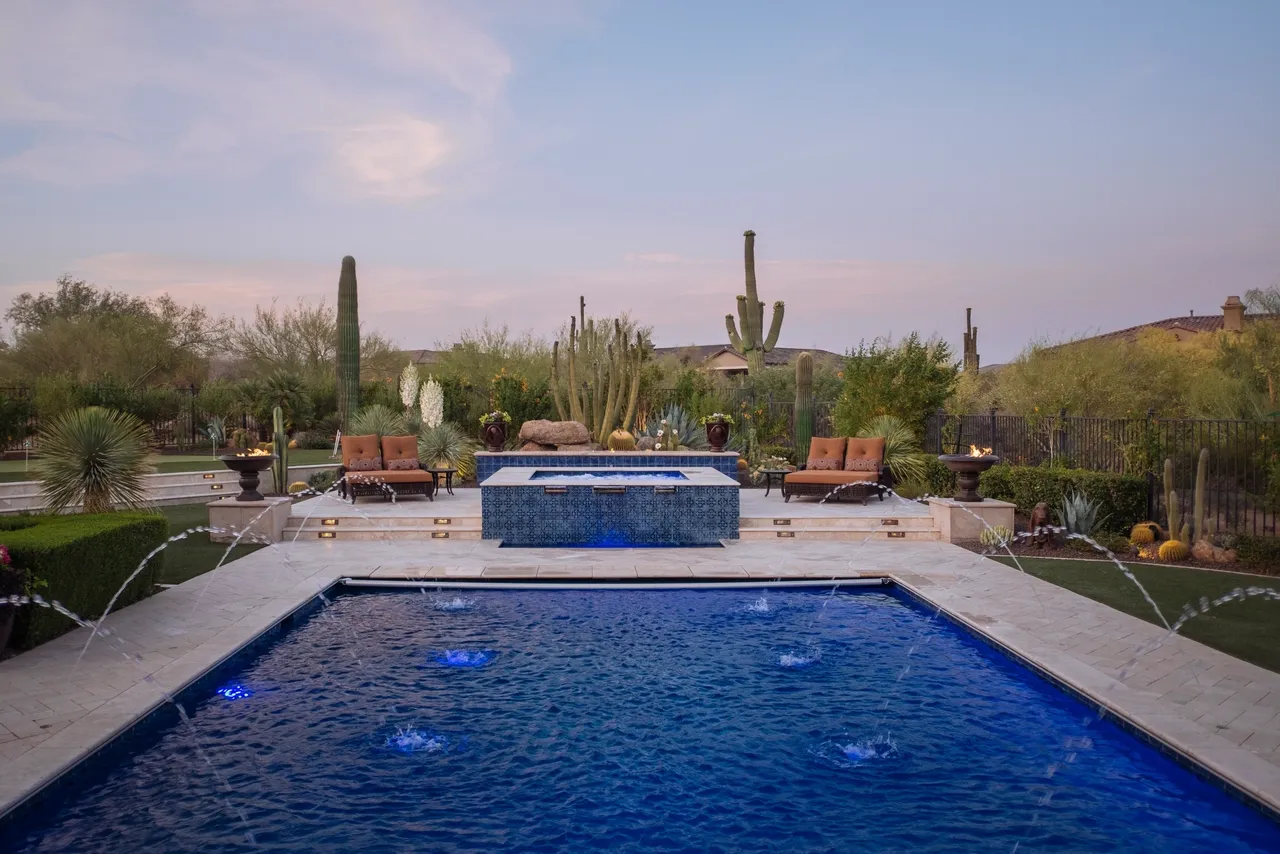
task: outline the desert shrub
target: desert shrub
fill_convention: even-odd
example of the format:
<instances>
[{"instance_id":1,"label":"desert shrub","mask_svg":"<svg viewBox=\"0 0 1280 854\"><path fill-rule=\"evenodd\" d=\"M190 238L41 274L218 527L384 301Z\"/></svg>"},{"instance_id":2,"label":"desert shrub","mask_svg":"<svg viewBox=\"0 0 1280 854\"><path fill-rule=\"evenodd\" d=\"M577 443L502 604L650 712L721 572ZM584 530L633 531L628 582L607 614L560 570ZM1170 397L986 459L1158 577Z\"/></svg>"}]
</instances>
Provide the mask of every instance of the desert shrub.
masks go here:
<instances>
[{"instance_id":1,"label":"desert shrub","mask_svg":"<svg viewBox=\"0 0 1280 854\"><path fill-rule=\"evenodd\" d=\"M1280 572L1280 538L1272 536L1239 535L1235 546L1240 564L1248 568L1262 570L1272 573Z\"/></svg>"},{"instance_id":2,"label":"desert shrub","mask_svg":"<svg viewBox=\"0 0 1280 854\"><path fill-rule=\"evenodd\" d=\"M312 474L308 479L307 484L310 488L319 492L324 492L331 488L337 479L337 473L336 469L327 469Z\"/></svg>"},{"instance_id":3,"label":"desert shrub","mask_svg":"<svg viewBox=\"0 0 1280 854\"><path fill-rule=\"evenodd\" d=\"M363 407L351 420L351 435L364 435L375 434L379 436L400 436L407 435L407 428L402 412L381 404L374 404Z\"/></svg>"},{"instance_id":4,"label":"desert shrub","mask_svg":"<svg viewBox=\"0 0 1280 854\"><path fill-rule=\"evenodd\" d=\"M97 620L113 596L146 555L166 540L169 526L163 515L123 511L114 513L26 517L33 523L20 530L8 530L3 537L16 566L26 569L41 585L41 595L58 601L86 620ZM26 650L76 628L72 621L48 608L26 608L19 611L10 644ZM121 594L113 609L118 609L151 595L165 555L157 554Z\"/></svg>"},{"instance_id":5,"label":"desert shrub","mask_svg":"<svg viewBox=\"0 0 1280 854\"><path fill-rule=\"evenodd\" d=\"M937 411L949 398L957 381L958 367L947 344L939 339L923 340L914 332L897 343L879 339L871 343L863 342L846 357L843 373L844 387L835 407L834 424L838 435L853 435L858 428L876 415L897 415L914 431L921 430L928 415Z\"/></svg>"},{"instance_id":6,"label":"desert shrub","mask_svg":"<svg viewBox=\"0 0 1280 854\"><path fill-rule=\"evenodd\" d=\"M924 483L929 494L944 497L953 496L956 490L956 476L936 456L928 455L926 462Z\"/></svg>"},{"instance_id":7,"label":"desert shrub","mask_svg":"<svg viewBox=\"0 0 1280 854\"><path fill-rule=\"evenodd\" d=\"M1144 478L1085 470L1022 466L996 465L981 475L980 490L984 496L1014 503L1021 512L1029 514L1037 503L1044 502L1052 506L1057 505L1067 492L1080 492L1099 504L1099 517L1105 517L1107 529L1129 530L1134 523L1143 519L1147 511L1147 485Z\"/></svg>"},{"instance_id":8,"label":"desert shrub","mask_svg":"<svg viewBox=\"0 0 1280 854\"><path fill-rule=\"evenodd\" d=\"M466 481L475 478L475 452L478 448L477 443L469 438L455 424L446 421L433 427L423 428L418 436L418 449L420 461L430 466L443 462L449 467L457 469L460 480Z\"/></svg>"},{"instance_id":9,"label":"desert shrub","mask_svg":"<svg viewBox=\"0 0 1280 854\"><path fill-rule=\"evenodd\" d=\"M82 502L85 513L106 512L118 503L131 508L146 505L145 475L152 470L148 462L150 431L136 416L95 406L66 411L42 432L40 442L42 453L35 469L46 506L55 512Z\"/></svg>"}]
</instances>

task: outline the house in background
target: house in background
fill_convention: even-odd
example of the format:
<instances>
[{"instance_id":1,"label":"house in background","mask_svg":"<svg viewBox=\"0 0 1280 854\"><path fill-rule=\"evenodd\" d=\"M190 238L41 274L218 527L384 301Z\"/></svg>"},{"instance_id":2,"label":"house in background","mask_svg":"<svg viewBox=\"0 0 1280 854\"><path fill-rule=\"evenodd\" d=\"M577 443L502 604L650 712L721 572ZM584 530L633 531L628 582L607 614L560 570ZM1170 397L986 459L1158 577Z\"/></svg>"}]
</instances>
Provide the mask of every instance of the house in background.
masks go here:
<instances>
[{"instance_id":1,"label":"house in background","mask_svg":"<svg viewBox=\"0 0 1280 854\"><path fill-rule=\"evenodd\" d=\"M1259 317L1246 315L1244 306L1239 296L1227 296L1220 314L1196 316L1193 312L1186 316L1163 319L1086 338L1080 341L1113 340L1136 341L1140 333L1149 329L1158 329L1168 331L1179 341L1188 341L1200 335L1224 332L1243 333L1245 324ZM1068 344L1080 343L1074 340Z\"/></svg>"},{"instance_id":2,"label":"house in background","mask_svg":"<svg viewBox=\"0 0 1280 854\"><path fill-rule=\"evenodd\" d=\"M683 364L698 367L705 371L725 376L745 375L748 369L745 356L724 343L711 345L692 345L681 347L658 347L653 350L655 358L674 357ZM842 367L845 359L842 355L819 349L789 348L779 347L765 353L765 366L782 366L794 364L799 354L806 351L812 354L815 362L827 364L837 368Z\"/></svg>"}]
</instances>

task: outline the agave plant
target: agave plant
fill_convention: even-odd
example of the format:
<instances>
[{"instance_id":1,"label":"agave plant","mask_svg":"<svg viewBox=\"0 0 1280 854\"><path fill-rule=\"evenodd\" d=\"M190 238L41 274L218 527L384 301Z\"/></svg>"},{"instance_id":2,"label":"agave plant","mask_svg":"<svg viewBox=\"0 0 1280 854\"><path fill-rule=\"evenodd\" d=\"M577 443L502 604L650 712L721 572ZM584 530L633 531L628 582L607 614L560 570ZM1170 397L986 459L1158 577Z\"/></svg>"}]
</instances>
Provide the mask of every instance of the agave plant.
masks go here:
<instances>
[{"instance_id":1,"label":"agave plant","mask_svg":"<svg viewBox=\"0 0 1280 854\"><path fill-rule=\"evenodd\" d=\"M658 431L663 429L662 425L665 421L669 427L674 430L679 439L681 447L693 450L705 450L709 448L705 435L705 430L700 427L697 419L681 407L674 404L667 407L661 414L649 417L645 434L656 438Z\"/></svg>"},{"instance_id":2,"label":"agave plant","mask_svg":"<svg viewBox=\"0 0 1280 854\"><path fill-rule=\"evenodd\" d=\"M418 451L420 460L429 465L444 463L449 467L457 469L461 480L471 480L475 474L475 456L476 444L455 425L449 422L443 422L433 427L424 427L418 435Z\"/></svg>"},{"instance_id":3,"label":"agave plant","mask_svg":"<svg viewBox=\"0 0 1280 854\"><path fill-rule=\"evenodd\" d=\"M856 432L859 438L885 438L884 458L882 464L888 466L896 482L920 483L927 479L928 456L922 453L918 439L914 431L898 417L893 415L880 415L870 419Z\"/></svg>"},{"instance_id":4,"label":"agave plant","mask_svg":"<svg viewBox=\"0 0 1280 854\"><path fill-rule=\"evenodd\" d=\"M1075 490L1065 494L1055 510L1061 523L1068 533L1092 537L1101 527L1108 517L1097 518L1102 502L1092 500L1082 492Z\"/></svg>"},{"instance_id":5,"label":"agave plant","mask_svg":"<svg viewBox=\"0 0 1280 854\"><path fill-rule=\"evenodd\" d=\"M84 513L108 512L115 504L135 509L147 505L144 476L153 470L147 462L151 437L149 428L134 415L98 407L67 410L40 435L41 456L35 467L46 507L55 513L81 502Z\"/></svg>"},{"instance_id":6,"label":"agave plant","mask_svg":"<svg viewBox=\"0 0 1280 854\"><path fill-rule=\"evenodd\" d=\"M351 419L351 435L364 435L375 434L379 436L400 436L409 435L403 414L397 412L382 404L373 404L363 408Z\"/></svg>"}]
</instances>

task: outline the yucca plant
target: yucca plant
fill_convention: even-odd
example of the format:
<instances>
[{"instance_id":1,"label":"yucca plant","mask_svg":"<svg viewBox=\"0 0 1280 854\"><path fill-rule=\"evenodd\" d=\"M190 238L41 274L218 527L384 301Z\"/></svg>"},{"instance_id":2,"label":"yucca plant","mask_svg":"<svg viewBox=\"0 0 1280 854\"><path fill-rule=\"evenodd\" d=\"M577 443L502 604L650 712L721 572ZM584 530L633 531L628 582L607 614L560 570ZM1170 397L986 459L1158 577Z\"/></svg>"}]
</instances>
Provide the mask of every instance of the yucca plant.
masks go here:
<instances>
[{"instance_id":1,"label":"yucca plant","mask_svg":"<svg viewBox=\"0 0 1280 854\"><path fill-rule=\"evenodd\" d=\"M389 407L381 404L372 404L359 410L351 420L351 435L357 435L400 436L409 435L403 414L395 411Z\"/></svg>"},{"instance_id":2,"label":"yucca plant","mask_svg":"<svg viewBox=\"0 0 1280 854\"><path fill-rule=\"evenodd\" d=\"M41 457L36 464L36 474L47 509L57 513L81 502L84 513L110 512L114 505L136 508L148 505L144 476L154 470L147 462L151 437L150 429L137 416L99 407L88 407L69 410L60 415L40 436Z\"/></svg>"},{"instance_id":3,"label":"yucca plant","mask_svg":"<svg viewBox=\"0 0 1280 854\"><path fill-rule=\"evenodd\" d=\"M881 463L889 467L895 482L899 483L910 482L917 483L927 481L928 456L922 453L918 438L913 430L901 419L893 415L880 415L870 419L857 432L858 438L870 438L881 437L885 439L884 458Z\"/></svg>"},{"instance_id":4,"label":"yucca plant","mask_svg":"<svg viewBox=\"0 0 1280 854\"><path fill-rule=\"evenodd\" d=\"M475 456L476 444L454 424L449 422L443 422L433 427L424 427L418 435L418 451L420 461L430 466L436 466L439 462L458 470L459 478L464 481L472 479L475 474Z\"/></svg>"},{"instance_id":5,"label":"yucca plant","mask_svg":"<svg viewBox=\"0 0 1280 854\"><path fill-rule=\"evenodd\" d=\"M1055 509L1061 524L1065 527L1068 533L1091 537L1098 531L1109 516L1098 517L1098 513L1101 508L1101 502L1092 500L1082 492L1076 490L1066 494Z\"/></svg>"}]
</instances>

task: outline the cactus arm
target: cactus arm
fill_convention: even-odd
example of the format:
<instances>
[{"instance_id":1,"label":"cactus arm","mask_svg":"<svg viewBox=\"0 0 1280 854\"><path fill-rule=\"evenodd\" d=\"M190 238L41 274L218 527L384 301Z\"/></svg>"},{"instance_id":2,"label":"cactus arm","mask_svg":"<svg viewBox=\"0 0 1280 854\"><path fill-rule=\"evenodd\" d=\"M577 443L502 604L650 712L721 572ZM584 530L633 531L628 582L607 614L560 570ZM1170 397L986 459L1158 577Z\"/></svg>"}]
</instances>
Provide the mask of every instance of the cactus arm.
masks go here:
<instances>
[{"instance_id":1,"label":"cactus arm","mask_svg":"<svg viewBox=\"0 0 1280 854\"><path fill-rule=\"evenodd\" d=\"M568 379L567 397L569 401L570 415L571 420L582 421L580 401L578 396L577 377L577 332L576 319L571 317L570 321L569 338L566 356Z\"/></svg>"},{"instance_id":2,"label":"cactus arm","mask_svg":"<svg viewBox=\"0 0 1280 854\"><path fill-rule=\"evenodd\" d=\"M277 459L272 464L273 484L275 492L280 495L288 495L288 485L287 481L288 473L288 441L285 429L285 422L281 407L277 406L273 408L273 444Z\"/></svg>"},{"instance_id":3,"label":"cactus arm","mask_svg":"<svg viewBox=\"0 0 1280 854\"><path fill-rule=\"evenodd\" d=\"M1205 488L1207 476L1209 453L1208 448L1202 448L1198 461L1196 479L1194 487L1194 497L1192 525L1192 543L1197 542L1203 537L1207 535L1206 526Z\"/></svg>"},{"instance_id":4,"label":"cactus arm","mask_svg":"<svg viewBox=\"0 0 1280 854\"><path fill-rule=\"evenodd\" d=\"M762 348L767 352L773 350L778 339L783 320L785 306L781 300L774 303L770 328Z\"/></svg>"},{"instance_id":5,"label":"cactus arm","mask_svg":"<svg viewBox=\"0 0 1280 854\"><path fill-rule=\"evenodd\" d=\"M728 333L730 346L737 352L743 352L743 342L737 331L733 316L728 313L725 317L726 328Z\"/></svg>"},{"instance_id":6,"label":"cactus arm","mask_svg":"<svg viewBox=\"0 0 1280 854\"><path fill-rule=\"evenodd\" d=\"M553 341L551 371L551 388L558 419L562 421L566 420L566 414L559 383L560 378L559 373L559 341Z\"/></svg>"},{"instance_id":7,"label":"cactus arm","mask_svg":"<svg viewBox=\"0 0 1280 854\"><path fill-rule=\"evenodd\" d=\"M637 341L631 363L630 390L629 392L627 406L621 427L625 431L629 431L635 415L641 376L641 370L643 359L643 341L639 333L637 333Z\"/></svg>"},{"instance_id":8,"label":"cactus arm","mask_svg":"<svg viewBox=\"0 0 1280 854\"><path fill-rule=\"evenodd\" d=\"M1170 490L1167 494L1166 498L1168 513L1169 535L1170 539L1180 539L1182 527L1177 494L1175 490Z\"/></svg>"},{"instance_id":9,"label":"cactus arm","mask_svg":"<svg viewBox=\"0 0 1280 854\"><path fill-rule=\"evenodd\" d=\"M751 312L746 296L738 295L737 300L737 310L741 332L741 339L742 347L741 352L745 353L754 349L757 339L754 332Z\"/></svg>"},{"instance_id":10,"label":"cactus arm","mask_svg":"<svg viewBox=\"0 0 1280 854\"><path fill-rule=\"evenodd\" d=\"M609 434L617 417L620 403L620 384L623 379L623 362L626 354L615 346L615 342L611 342L606 349L608 370L607 387L607 394L603 410L604 415L597 427L597 442L603 445L607 440Z\"/></svg>"},{"instance_id":11,"label":"cactus arm","mask_svg":"<svg viewBox=\"0 0 1280 854\"><path fill-rule=\"evenodd\" d=\"M745 297L751 305L755 305L758 301L757 281L755 268L754 245L755 232L748 229L744 234L744 260L746 293Z\"/></svg>"},{"instance_id":12,"label":"cactus arm","mask_svg":"<svg viewBox=\"0 0 1280 854\"><path fill-rule=\"evenodd\" d=\"M597 359L594 366L594 383L591 389L591 414L593 419L592 424L588 425L589 429L593 431L603 422L603 414L604 397L602 393L603 383L603 367L601 361Z\"/></svg>"}]
</instances>

